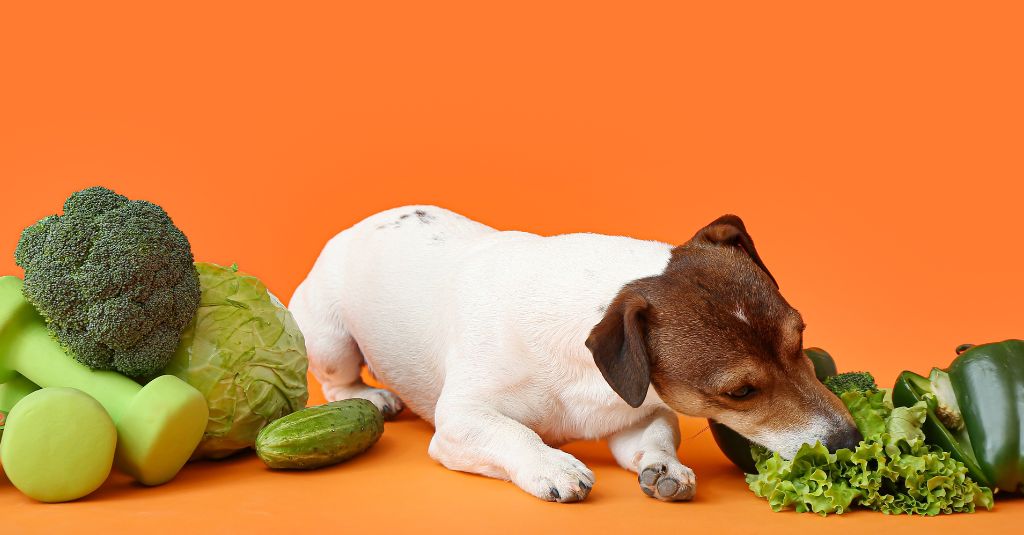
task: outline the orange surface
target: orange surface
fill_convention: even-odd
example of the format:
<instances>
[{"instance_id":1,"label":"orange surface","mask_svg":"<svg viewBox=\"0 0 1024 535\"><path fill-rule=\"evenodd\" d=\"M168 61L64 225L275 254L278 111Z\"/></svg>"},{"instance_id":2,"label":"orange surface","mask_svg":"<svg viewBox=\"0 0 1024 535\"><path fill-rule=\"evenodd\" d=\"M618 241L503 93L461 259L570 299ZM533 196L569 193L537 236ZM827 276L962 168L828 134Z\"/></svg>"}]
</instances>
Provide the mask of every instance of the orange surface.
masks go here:
<instances>
[{"instance_id":1,"label":"orange surface","mask_svg":"<svg viewBox=\"0 0 1024 535\"><path fill-rule=\"evenodd\" d=\"M807 344L828 347L845 369L868 369L889 385L899 371L947 364L957 344L1023 336L1022 207L1024 96L1019 3L872 2L834 6L830 3L640 3L543 3L439 2L291 2L273 9L242 1L159 8L137 2L44 6L34 2L8 2L0 11L0 273L19 273L11 257L20 229L57 207L76 188L99 183L162 204L191 238L197 259L238 264L288 297L329 236L377 210L408 203L436 203L499 227L550 233L585 230L683 242L700 226L727 211L743 216L784 293L808 320ZM1000 501L997 512L922 521L861 512L830 520L770 512L728 467L698 420L685 419L681 458L699 474L698 499L689 504L662 504L642 496L633 476L615 467L603 443L567 447L596 470L598 484L585 504L540 503L509 484L447 471L426 457L430 427L406 414L369 454L344 465L311 473L270 473L254 457L189 465L174 482L156 489L136 488L119 474L94 496L77 503L49 506L33 503L0 480L0 521L5 532L131 529L143 533L190 529L223 533L380 530L386 532L642 532L654 528L692 533L834 530L1010 531L1024 522L1024 501Z\"/></svg>"}]
</instances>

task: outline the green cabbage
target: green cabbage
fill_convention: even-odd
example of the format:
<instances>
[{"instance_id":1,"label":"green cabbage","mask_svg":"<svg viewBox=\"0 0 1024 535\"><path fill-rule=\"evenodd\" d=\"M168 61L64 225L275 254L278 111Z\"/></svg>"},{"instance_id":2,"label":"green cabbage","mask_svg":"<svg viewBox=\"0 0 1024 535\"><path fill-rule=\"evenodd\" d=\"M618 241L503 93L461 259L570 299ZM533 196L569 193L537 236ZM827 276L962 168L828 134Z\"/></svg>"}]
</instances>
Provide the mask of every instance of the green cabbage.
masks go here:
<instances>
[{"instance_id":1,"label":"green cabbage","mask_svg":"<svg viewBox=\"0 0 1024 535\"><path fill-rule=\"evenodd\" d=\"M229 268L207 263L196 263L201 289L200 306L192 322L182 335L176 354L165 373L176 375L198 389L207 399L210 416L204 436L192 458L220 458L253 446L259 430L269 422L305 407L308 397L306 377L307 361L303 336L291 314L256 277L237 272L236 265Z\"/></svg>"},{"instance_id":2,"label":"green cabbage","mask_svg":"<svg viewBox=\"0 0 1024 535\"><path fill-rule=\"evenodd\" d=\"M775 512L790 507L799 512L814 512L822 515L845 512L855 505L889 514L910 514L933 515L941 513L973 512L976 506L992 507L993 499L990 489L980 486L969 477L965 465L951 457L949 453L926 445L922 428L928 409L924 400L911 407L894 408L884 401L884 392L847 392L840 395L865 438L854 450L841 449L831 454L820 442L813 446L804 444L790 461L757 446L752 449L758 473L747 475L748 486L756 495L767 499Z\"/></svg>"}]
</instances>

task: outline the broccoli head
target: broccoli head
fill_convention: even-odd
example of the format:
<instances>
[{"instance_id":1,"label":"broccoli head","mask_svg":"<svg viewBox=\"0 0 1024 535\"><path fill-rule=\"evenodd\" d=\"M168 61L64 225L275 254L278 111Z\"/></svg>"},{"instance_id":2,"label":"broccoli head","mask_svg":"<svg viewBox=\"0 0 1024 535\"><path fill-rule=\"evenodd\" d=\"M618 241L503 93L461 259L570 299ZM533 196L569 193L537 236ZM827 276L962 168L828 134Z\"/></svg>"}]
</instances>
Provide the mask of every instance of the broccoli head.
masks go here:
<instances>
[{"instance_id":1,"label":"broccoli head","mask_svg":"<svg viewBox=\"0 0 1024 535\"><path fill-rule=\"evenodd\" d=\"M870 393L878 390L877 385L872 375L867 372L848 372L829 377L824 380L824 385L835 394L839 396L846 392L865 392Z\"/></svg>"},{"instance_id":2,"label":"broccoli head","mask_svg":"<svg viewBox=\"0 0 1024 535\"><path fill-rule=\"evenodd\" d=\"M51 333L74 358L93 369L115 370L136 379L145 380L159 374L174 355L181 334L195 314L199 304L200 288L189 242L160 206L144 201L131 200L106 188L93 187L72 194L65 202L62 215L49 216L24 230L15 251L15 261L25 271L24 294L46 319Z\"/></svg>"}]
</instances>

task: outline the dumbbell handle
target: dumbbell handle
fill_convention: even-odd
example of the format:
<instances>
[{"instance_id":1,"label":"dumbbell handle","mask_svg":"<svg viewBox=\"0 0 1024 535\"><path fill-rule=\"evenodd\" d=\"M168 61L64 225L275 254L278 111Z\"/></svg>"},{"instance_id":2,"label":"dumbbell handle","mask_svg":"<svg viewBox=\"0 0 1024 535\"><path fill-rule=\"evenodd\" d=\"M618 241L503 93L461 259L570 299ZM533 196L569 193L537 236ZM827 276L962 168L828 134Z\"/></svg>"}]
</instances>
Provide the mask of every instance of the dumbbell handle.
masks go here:
<instances>
[{"instance_id":1,"label":"dumbbell handle","mask_svg":"<svg viewBox=\"0 0 1024 535\"><path fill-rule=\"evenodd\" d=\"M116 372L92 370L68 356L50 334L45 324L31 305L21 295L22 281L16 277L0 277L0 383L7 382L17 372L41 387L59 386L76 388L95 398L109 413L113 421L117 422L122 413L142 388L138 383Z\"/></svg>"},{"instance_id":2,"label":"dumbbell handle","mask_svg":"<svg viewBox=\"0 0 1024 535\"><path fill-rule=\"evenodd\" d=\"M193 387L173 375L165 375L148 382L145 387L116 372L91 370L68 355L51 336L44 320L22 296L22 281L15 277L0 277L0 384L20 374L40 387L70 387L90 395L104 407L117 427L118 443L115 461L121 469L147 485L161 484L172 479L189 458L203 435L209 416L206 399Z\"/></svg>"}]
</instances>

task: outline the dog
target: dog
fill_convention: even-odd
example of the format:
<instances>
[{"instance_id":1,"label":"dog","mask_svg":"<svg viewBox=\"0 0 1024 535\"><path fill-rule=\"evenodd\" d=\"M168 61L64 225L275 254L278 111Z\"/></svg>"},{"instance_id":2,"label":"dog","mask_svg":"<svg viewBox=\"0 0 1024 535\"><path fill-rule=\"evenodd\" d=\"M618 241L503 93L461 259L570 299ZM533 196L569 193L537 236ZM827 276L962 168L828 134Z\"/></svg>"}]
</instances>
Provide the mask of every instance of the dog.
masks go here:
<instances>
[{"instance_id":1,"label":"dog","mask_svg":"<svg viewBox=\"0 0 1024 535\"><path fill-rule=\"evenodd\" d=\"M816 379L811 362L802 353L803 320L782 296L740 218L729 214L713 221L681 246L622 237L583 233L545 237L529 233L497 230L436 206L407 206L375 214L330 239L289 303L305 338L311 369L329 401L356 397L368 399L390 418L406 406L435 427L428 454L447 468L511 481L530 494L547 501L570 502L584 500L596 480L591 470L557 446L570 441L606 438L618 465L637 473L642 492L664 501L690 500L696 492L696 475L676 457L680 441L677 414L714 419L788 458L804 443L819 441L831 449L854 446L861 438L845 406ZM394 391L369 387L359 377L364 361L373 375Z\"/></svg>"}]
</instances>

